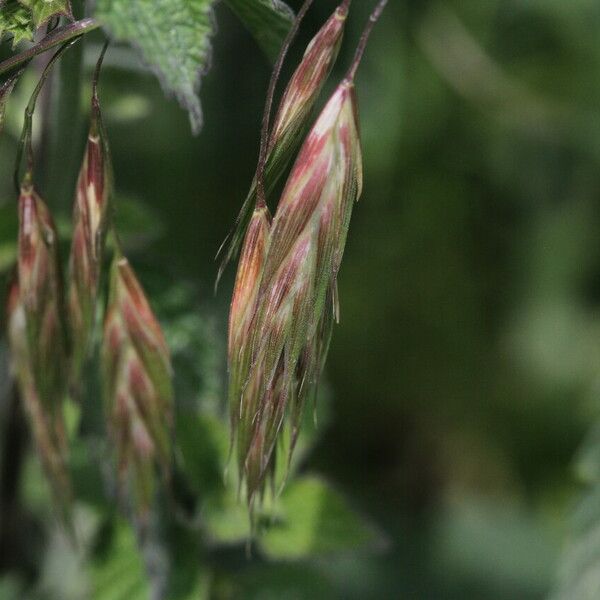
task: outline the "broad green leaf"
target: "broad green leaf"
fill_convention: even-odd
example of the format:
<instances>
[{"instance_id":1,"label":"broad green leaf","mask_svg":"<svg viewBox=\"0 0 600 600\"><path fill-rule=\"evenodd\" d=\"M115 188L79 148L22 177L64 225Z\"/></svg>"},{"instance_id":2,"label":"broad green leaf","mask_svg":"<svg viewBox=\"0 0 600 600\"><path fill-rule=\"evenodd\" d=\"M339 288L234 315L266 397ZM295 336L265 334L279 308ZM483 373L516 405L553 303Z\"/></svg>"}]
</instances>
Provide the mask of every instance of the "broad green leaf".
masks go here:
<instances>
[{"instance_id":1,"label":"broad green leaf","mask_svg":"<svg viewBox=\"0 0 600 600\"><path fill-rule=\"evenodd\" d=\"M223 544L245 543L249 539L251 534L249 514L246 505L238 498L234 489L229 483L224 494L206 500L203 504L202 511L203 522L207 533L213 541Z\"/></svg>"},{"instance_id":2,"label":"broad green leaf","mask_svg":"<svg viewBox=\"0 0 600 600\"><path fill-rule=\"evenodd\" d=\"M227 458L228 446L228 432L222 420L208 414L194 413L183 408L177 413L176 422L176 435L184 472L190 485L197 493L206 495L223 489L223 474Z\"/></svg>"},{"instance_id":3,"label":"broad green leaf","mask_svg":"<svg viewBox=\"0 0 600 600\"><path fill-rule=\"evenodd\" d=\"M210 37L213 31L212 6L214 0L98 0L96 15L117 40L130 43L139 49L144 59L159 78L166 92L175 95L181 105L189 111L193 131L197 134L202 124L202 115L198 92L202 73L207 69L210 53Z\"/></svg>"},{"instance_id":4,"label":"broad green leaf","mask_svg":"<svg viewBox=\"0 0 600 600\"><path fill-rule=\"evenodd\" d=\"M33 40L34 26L31 11L17 2L17 0L9 0L0 12L0 42L6 33L6 35L12 36L12 44L13 48L20 42L24 40Z\"/></svg>"},{"instance_id":5,"label":"broad green leaf","mask_svg":"<svg viewBox=\"0 0 600 600\"><path fill-rule=\"evenodd\" d=\"M91 578L92 584L92 597L96 600L142 600L150 597L148 585L142 558L139 553L133 531L123 522L119 521L112 532L110 539L101 556L93 562Z\"/></svg>"},{"instance_id":6,"label":"broad green leaf","mask_svg":"<svg viewBox=\"0 0 600 600\"><path fill-rule=\"evenodd\" d=\"M245 25L270 60L275 61L282 43L292 24L294 16L292 11L282 0L225 0L231 9Z\"/></svg>"},{"instance_id":7,"label":"broad green leaf","mask_svg":"<svg viewBox=\"0 0 600 600\"><path fill-rule=\"evenodd\" d=\"M72 14L70 0L19 0L21 4L28 8L32 14L34 23L36 28L41 26L51 18L55 16L66 16L72 18Z\"/></svg>"},{"instance_id":8,"label":"broad green leaf","mask_svg":"<svg viewBox=\"0 0 600 600\"><path fill-rule=\"evenodd\" d=\"M374 529L349 507L343 497L319 478L308 476L289 484L280 501L280 514L275 513L273 524L269 526L259 538L259 545L267 556L277 559L299 559L315 555L355 550L375 542L376 536Z\"/></svg>"}]
</instances>

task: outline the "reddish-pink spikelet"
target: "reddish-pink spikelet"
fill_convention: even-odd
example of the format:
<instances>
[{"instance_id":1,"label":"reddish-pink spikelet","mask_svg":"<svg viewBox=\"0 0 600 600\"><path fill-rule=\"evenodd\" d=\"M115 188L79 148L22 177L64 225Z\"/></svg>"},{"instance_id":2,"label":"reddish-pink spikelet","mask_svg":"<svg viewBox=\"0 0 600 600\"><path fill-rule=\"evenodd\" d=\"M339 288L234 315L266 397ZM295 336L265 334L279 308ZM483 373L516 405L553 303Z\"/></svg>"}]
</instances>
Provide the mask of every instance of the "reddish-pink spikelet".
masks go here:
<instances>
[{"instance_id":1,"label":"reddish-pink spikelet","mask_svg":"<svg viewBox=\"0 0 600 600\"><path fill-rule=\"evenodd\" d=\"M84 156L77 183L73 213L73 238L70 259L70 271L69 302L72 344L71 380L76 380L89 350L89 344L94 324L96 303L100 278L108 216L109 190L109 161L107 145L104 137L100 110L97 102L92 102L92 119Z\"/></svg>"},{"instance_id":2,"label":"reddish-pink spikelet","mask_svg":"<svg viewBox=\"0 0 600 600\"><path fill-rule=\"evenodd\" d=\"M329 73L337 57L348 12L347 6L339 6L307 46L303 59L292 76L284 92L273 126L270 142L271 148L285 136L286 131L293 129L304 120Z\"/></svg>"},{"instance_id":3,"label":"reddish-pink spikelet","mask_svg":"<svg viewBox=\"0 0 600 600\"><path fill-rule=\"evenodd\" d=\"M327 351L332 324L336 315L336 282L353 204L360 194L362 183L361 156L355 97L352 82L344 81L338 86L309 133L293 167L281 197L272 225L249 336L252 340L251 369L242 396L242 406L238 440L238 462L246 483L249 503L262 489L272 470L276 446L288 413L293 447L296 441L305 399L316 385Z\"/></svg>"},{"instance_id":4,"label":"reddish-pink spikelet","mask_svg":"<svg viewBox=\"0 0 600 600\"><path fill-rule=\"evenodd\" d=\"M28 178L22 185L19 200L18 274L21 299L26 317L26 327L32 373L35 379L37 393L48 410L54 411L61 403L64 386L66 359L65 335L62 311L62 284L58 254L56 228L47 206L35 191Z\"/></svg>"},{"instance_id":5,"label":"reddish-pink spikelet","mask_svg":"<svg viewBox=\"0 0 600 600\"><path fill-rule=\"evenodd\" d=\"M20 396L32 433L36 448L46 475L50 483L54 499L66 518L71 498L71 485L66 465L67 457L67 448L62 413L59 409L49 410L42 401L33 372L30 347L27 329L27 318L17 277L15 276L10 285L7 300L7 335L11 353L12 372L19 386Z\"/></svg>"},{"instance_id":6,"label":"reddish-pink spikelet","mask_svg":"<svg viewBox=\"0 0 600 600\"><path fill-rule=\"evenodd\" d=\"M160 326L133 271L125 258L118 256L114 259L111 271L110 296L104 324L103 356L105 401L111 436L115 442L121 491L130 478L133 483L136 507L141 517L145 517L151 502L155 467L160 466L166 478L170 468L170 439L172 424L172 402L171 369L168 349Z\"/></svg>"}]
</instances>

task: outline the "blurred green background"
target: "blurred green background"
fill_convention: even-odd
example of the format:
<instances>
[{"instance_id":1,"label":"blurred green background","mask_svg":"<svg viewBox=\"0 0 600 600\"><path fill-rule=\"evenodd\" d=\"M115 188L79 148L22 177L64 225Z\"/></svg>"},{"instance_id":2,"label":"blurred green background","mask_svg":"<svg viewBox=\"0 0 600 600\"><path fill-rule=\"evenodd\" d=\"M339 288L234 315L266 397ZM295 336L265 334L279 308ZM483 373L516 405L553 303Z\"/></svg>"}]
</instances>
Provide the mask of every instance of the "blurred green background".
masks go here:
<instances>
[{"instance_id":1,"label":"blurred green background","mask_svg":"<svg viewBox=\"0 0 600 600\"><path fill-rule=\"evenodd\" d=\"M347 506L373 531L370 543L340 550L310 548L299 557L256 552L246 559L242 543L212 547L200 564L211 566L211 598L303 599L308 598L535 599L547 596L554 583L572 508L581 491L572 460L596 418L600 351L600 112L600 4L587 0L449 0L392 0L376 28L357 78L366 177L363 196L355 210L340 279L342 321L335 330L327 369L327 413L298 466L300 472L328 480ZM203 131L192 138L187 117L125 46L110 48L100 88L114 162L117 214L134 264L176 349L176 384L181 394L222 416L226 323L233 269L214 297L215 252L234 220L255 168L261 112L271 68L249 34L224 5L218 5L211 71L202 79ZM39 598L81 598L57 592L47 548L62 552L36 502L40 468L30 466L21 419L10 408L4 345L0 385L3 464L2 589L8 599L35 588ZM40 187L66 231L85 122L73 112L57 135L38 134ZM35 77L23 80L9 106L8 129L0 140L0 265L4 280L13 257L16 222L11 176L22 111ZM369 11L371 3L355 1L332 85L342 76ZM285 70L288 75L307 41L337 3L320 0L309 14ZM90 71L98 51L99 37L86 41L81 107L87 106ZM210 433L200 429L188 432L190 439ZM51 96L60 97L61 88L56 79ZM9 450L21 456L15 464Z\"/></svg>"}]
</instances>

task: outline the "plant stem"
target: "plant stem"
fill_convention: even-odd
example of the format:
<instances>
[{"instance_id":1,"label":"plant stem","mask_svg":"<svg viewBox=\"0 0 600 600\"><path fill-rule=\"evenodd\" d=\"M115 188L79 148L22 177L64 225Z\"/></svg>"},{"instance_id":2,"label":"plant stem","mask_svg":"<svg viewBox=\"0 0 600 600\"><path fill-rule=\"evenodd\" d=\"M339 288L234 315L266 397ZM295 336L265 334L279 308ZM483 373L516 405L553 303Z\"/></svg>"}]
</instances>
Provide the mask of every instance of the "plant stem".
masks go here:
<instances>
[{"instance_id":1,"label":"plant stem","mask_svg":"<svg viewBox=\"0 0 600 600\"><path fill-rule=\"evenodd\" d=\"M359 41L357 49L346 78L349 82L353 80L364 53L369 37L375 24L378 20L386 5L388 0L380 0L371 14Z\"/></svg>"},{"instance_id":2,"label":"plant stem","mask_svg":"<svg viewBox=\"0 0 600 600\"><path fill-rule=\"evenodd\" d=\"M86 137L84 117L81 107L83 76L83 59L85 38L79 38L79 43L63 56L56 68L55 73L47 84L50 96L50 109L44 116L43 129L48 132L49 142L48 154L41 165L42 169L37 175L42 177L41 181L45 198L52 201L57 208L65 209L72 200L77 174Z\"/></svg>"},{"instance_id":3,"label":"plant stem","mask_svg":"<svg viewBox=\"0 0 600 600\"><path fill-rule=\"evenodd\" d=\"M18 54L12 56L0 63L0 76L10 72L40 54L74 39L84 34L99 28L100 24L94 18L87 18L67 25L55 30L34 46Z\"/></svg>"},{"instance_id":4,"label":"plant stem","mask_svg":"<svg viewBox=\"0 0 600 600\"><path fill-rule=\"evenodd\" d=\"M25 111L23 128L18 148L15 168L14 179L15 186L18 194L20 190L20 167L24 151L26 154L27 166L26 177L31 179L33 168L32 127L33 116L38 97L43 86L54 65L65 51L72 45L77 42L78 38L68 40L61 46L52 57L47 64L33 92Z\"/></svg>"},{"instance_id":5,"label":"plant stem","mask_svg":"<svg viewBox=\"0 0 600 600\"><path fill-rule=\"evenodd\" d=\"M297 14L292 26L283 43L278 57L273 70L269 84L263 117L261 133L260 148L259 158L256 172L257 198L256 207L264 207L266 204L266 198L264 180L267 155L270 119L271 112L275 90L286 55L298 31L300 24L311 5L314 0L305 0Z\"/></svg>"}]
</instances>

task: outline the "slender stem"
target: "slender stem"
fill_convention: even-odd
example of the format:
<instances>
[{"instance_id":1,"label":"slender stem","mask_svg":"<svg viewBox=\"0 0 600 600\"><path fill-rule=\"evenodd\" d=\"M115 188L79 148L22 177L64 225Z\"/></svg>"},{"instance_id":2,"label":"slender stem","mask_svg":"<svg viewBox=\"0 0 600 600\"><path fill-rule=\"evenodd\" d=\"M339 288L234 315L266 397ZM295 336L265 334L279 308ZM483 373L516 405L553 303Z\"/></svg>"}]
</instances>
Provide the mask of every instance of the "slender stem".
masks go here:
<instances>
[{"instance_id":1,"label":"slender stem","mask_svg":"<svg viewBox=\"0 0 600 600\"><path fill-rule=\"evenodd\" d=\"M98 28L100 25L95 19L87 18L67 25L55 30L44 38L37 44L27 50L12 56L0 63L0 76L15 69L20 65L29 61L34 57L55 47L64 44L69 41L93 30Z\"/></svg>"},{"instance_id":2,"label":"slender stem","mask_svg":"<svg viewBox=\"0 0 600 600\"><path fill-rule=\"evenodd\" d=\"M48 62L33 92L25 111L24 122L18 149L15 168L14 181L18 194L20 189L20 166L24 152L26 152L27 158L27 166L26 177L31 177L33 169L32 128L33 115L35 110L36 102L45 82L53 67L63 53L71 46L78 41L79 37L65 42Z\"/></svg>"},{"instance_id":3,"label":"slender stem","mask_svg":"<svg viewBox=\"0 0 600 600\"><path fill-rule=\"evenodd\" d=\"M256 207L264 207L266 203L265 185L264 183L267 154L269 132L270 118L275 90L286 55L296 35L302 20L313 2L313 0L305 0L297 14L292 26L283 43L272 73L268 89L262 123L259 158L256 173L257 198Z\"/></svg>"},{"instance_id":4,"label":"slender stem","mask_svg":"<svg viewBox=\"0 0 600 600\"><path fill-rule=\"evenodd\" d=\"M92 81L92 103L93 107L97 109L99 107L98 90L98 83L103 62L104 58L110 42L106 40L103 46L97 62L95 68Z\"/></svg>"},{"instance_id":5,"label":"slender stem","mask_svg":"<svg viewBox=\"0 0 600 600\"><path fill-rule=\"evenodd\" d=\"M45 114L46 120L42 120L43 130L47 132L49 143L47 155L37 170L36 177L41 177L45 197L56 202L56 206L64 209L71 203L85 138L85 127L81 104L82 88L84 81L83 72L84 38L80 38L77 47L72 48L63 56L53 72L42 93L50 96L50 110Z\"/></svg>"},{"instance_id":6,"label":"slender stem","mask_svg":"<svg viewBox=\"0 0 600 600\"><path fill-rule=\"evenodd\" d=\"M353 80L364 53L369 37L375 24L378 20L386 5L388 0L380 0L373 11L361 36L354 58L352 62L346 78L349 82Z\"/></svg>"}]
</instances>

